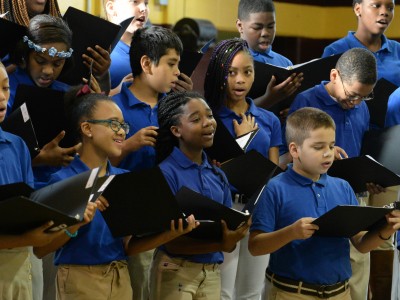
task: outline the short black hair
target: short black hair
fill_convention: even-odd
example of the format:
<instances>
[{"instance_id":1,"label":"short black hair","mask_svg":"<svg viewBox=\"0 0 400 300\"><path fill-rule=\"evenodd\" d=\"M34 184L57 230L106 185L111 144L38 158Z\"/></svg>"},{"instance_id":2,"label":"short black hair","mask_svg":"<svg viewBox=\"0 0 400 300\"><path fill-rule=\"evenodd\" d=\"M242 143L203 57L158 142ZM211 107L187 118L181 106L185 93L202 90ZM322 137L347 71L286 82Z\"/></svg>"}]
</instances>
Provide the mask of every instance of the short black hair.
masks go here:
<instances>
[{"instance_id":1,"label":"short black hair","mask_svg":"<svg viewBox=\"0 0 400 300\"><path fill-rule=\"evenodd\" d=\"M274 4L272 0L240 0L238 8L238 19L241 20L246 20L248 19L250 14L253 13L271 12L273 13L275 12L275 8Z\"/></svg>"},{"instance_id":2,"label":"short black hair","mask_svg":"<svg viewBox=\"0 0 400 300\"><path fill-rule=\"evenodd\" d=\"M168 50L175 49L179 56L183 53L183 46L181 41L175 33L169 29L158 26L153 26L136 30L133 36L129 53L132 72L133 77L142 74L142 68L140 63L141 59L144 55L148 56L155 65L158 65L161 57L167 54Z\"/></svg>"},{"instance_id":3,"label":"short black hair","mask_svg":"<svg viewBox=\"0 0 400 300\"><path fill-rule=\"evenodd\" d=\"M377 79L377 65L375 56L369 50L362 48L353 48L343 53L337 62L335 67L340 73L342 80L347 83L352 84L355 80L363 84L374 85Z\"/></svg>"},{"instance_id":4,"label":"short black hair","mask_svg":"<svg viewBox=\"0 0 400 300\"><path fill-rule=\"evenodd\" d=\"M316 130L320 128L330 128L334 130L336 129L335 123L331 116L325 112L319 109L311 107L305 107L295 111L289 115L287 119L285 136L288 145L293 142L300 146L303 144L304 140L310 137L311 131Z\"/></svg>"}]
</instances>

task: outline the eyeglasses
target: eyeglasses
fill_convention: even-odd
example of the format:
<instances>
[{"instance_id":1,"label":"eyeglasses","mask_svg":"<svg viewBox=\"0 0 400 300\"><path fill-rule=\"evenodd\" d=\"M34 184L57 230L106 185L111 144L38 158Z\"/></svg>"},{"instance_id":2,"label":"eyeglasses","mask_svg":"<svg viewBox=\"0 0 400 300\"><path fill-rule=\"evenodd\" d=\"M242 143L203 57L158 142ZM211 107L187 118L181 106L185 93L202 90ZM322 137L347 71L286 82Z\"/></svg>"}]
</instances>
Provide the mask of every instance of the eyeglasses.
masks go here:
<instances>
[{"instance_id":1,"label":"eyeglasses","mask_svg":"<svg viewBox=\"0 0 400 300\"><path fill-rule=\"evenodd\" d=\"M358 95L350 95L348 91L347 91L345 87L341 76L339 70L336 71L338 72L343 88L343 89L347 99L348 100L352 102L358 102L371 100L374 98L374 94L373 91L367 96L363 97Z\"/></svg>"},{"instance_id":2,"label":"eyeglasses","mask_svg":"<svg viewBox=\"0 0 400 300\"><path fill-rule=\"evenodd\" d=\"M125 131L125 134L128 134L130 129L130 125L127 123L122 123L116 120L99 120L89 119L91 120L86 120L84 121L90 123L95 124L99 124L103 123L108 125L115 133L117 133L119 132L121 128Z\"/></svg>"}]
</instances>

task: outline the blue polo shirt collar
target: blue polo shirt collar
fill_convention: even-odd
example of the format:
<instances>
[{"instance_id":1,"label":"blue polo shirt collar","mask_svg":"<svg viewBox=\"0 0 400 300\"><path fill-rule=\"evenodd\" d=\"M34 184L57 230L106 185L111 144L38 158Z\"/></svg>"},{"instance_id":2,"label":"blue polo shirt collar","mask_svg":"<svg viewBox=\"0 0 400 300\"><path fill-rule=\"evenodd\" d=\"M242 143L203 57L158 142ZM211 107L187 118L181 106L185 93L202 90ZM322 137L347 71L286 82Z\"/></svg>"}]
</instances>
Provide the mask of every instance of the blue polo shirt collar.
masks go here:
<instances>
[{"instance_id":1,"label":"blue polo shirt collar","mask_svg":"<svg viewBox=\"0 0 400 300\"><path fill-rule=\"evenodd\" d=\"M319 180L315 182L312 180L299 174L293 170L293 164L289 164L288 167L288 169L286 171L291 178L298 183L303 186L309 186L315 183L316 184L320 186L326 186L327 178L327 174L321 174Z\"/></svg>"},{"instance_id":2,"label":"blue polo shirt collar","mask_svg":"<svg viewBox=\"0 0 400 300\"><path fill-rule=\"evenodd\" d=\"M121 90L121 94L123 94L125 99L128 99L128 103L129 107L140 106L150 106L144 102L141 101L133 95L129 88L132 83L130 82L126 82L122 84ZM158 101L164 97L165 97L166 94L164 93L160 93L158 97ZM158 108L158 104L152 108L153 110Z\"/></svg>"},{"instance_id":3,"label":"blue polo shirt collar","mask_svg":"<svg viewBox=\"0 0 400 300\"><path fill-rule=\"evenodd\" d=\"M7 139L6 134L5 136L4 132L0 126L0 142L5 143L9 143L10 141L11 140Z\"/></svg>"},{"instance_id":4,"label":"blue polo shirt collar","mask_svg":"<svg viewBox=\"0 0 400 300\"><path fill-rule=\"evenodd\" d=\"M249 113L254 116L256 117L260 117L260 112L257 108L253 101L249 98L247 96L246 101L248 105L249 105L249 107L245 114L248 115ZM234 112L225 106L223 106L220 110L218 114L221 118L228 118L232 116L236 117L237 118L238 117L235 112Z\"/></svg>"},{"instance_id":5,"label":"blue polo shirt collar","mask_svg":"<svg viewBox=\"0 0 400 300\"><path fill-rule=\"evenodd\" d=\"M202 163L200 166L192 161L184 155L182 151L178 148L174 146L173 152L172 150L171 156L178 164L180 166L185 169L192 168L190 167L203 168L207 168L212 169L211 165L208 161L207 157L204 151L203 150L202 157Z\"/></svg>"},{"instance_id":6,"label":"blue polo shirt collar","mask_svg":"<svg viewBox=\"0 0 400 300\"><path fill-rule=\"evenodd\" d=\"M350 48L357 48L361 47L366 49L366 47L354 36L355 32L353 31L349 31L348 33L348 37ZM381 35L382 43L380 50L377 51L377 52L385 50L389 52L392 52L393 50L387 39L385 35Z\"/></svg>"},{"instance_id":7,"label":"blue polo shirt collar","mask_svg":"<svg viewBox=\"0 0 400 300\"><path fill-rule=\"evenodd\" d=\"M74 159L71 163L70 166L72 170L78 174L82 173L90 169L89 168L80 158L79 155L75 155ZM116 174L115 169L110 163L108 160L107 165L107 173L112 174L110 175Z\"/></svg>"},{"instance_id":8,"label":"blue polo shirt collar","mask_svg":"<svg viewBox=\"0 0 400 300\"><path fill-rule=\"evenodd\" d=\"M272 46L271 46L264 52L258 52L251 49L250 50L251 55L254 57L256 57L260 55L260 56L264 56L272 59L273 57L274 59L274 52L272 50Z\"/></svg>"}]
</instances>

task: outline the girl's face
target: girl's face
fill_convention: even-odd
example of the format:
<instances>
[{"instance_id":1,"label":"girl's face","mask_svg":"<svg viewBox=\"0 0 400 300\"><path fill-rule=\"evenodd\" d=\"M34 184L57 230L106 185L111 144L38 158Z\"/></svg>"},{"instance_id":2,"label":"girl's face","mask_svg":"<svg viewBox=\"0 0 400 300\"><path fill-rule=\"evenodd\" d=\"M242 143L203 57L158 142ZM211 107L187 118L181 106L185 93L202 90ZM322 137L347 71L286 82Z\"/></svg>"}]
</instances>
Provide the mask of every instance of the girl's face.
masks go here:
<instances>
[{"instance_id":1,"label":"girl's face","mask_svg":"<svg viewBox=\"0 0 400 300\"><path fill-rule=\"evenodd\" d=\"M249 92L254 81L254 69L253 60L251 56L247 53L243 51L239 51L234 57L228 72L227 87L227 102L236 102L245 101L245 98Z\"/></svg>"},{"instance_id":2,"label":"girl's face","mask_svg":"<svg viewBox=\"0 0 400 300\"><path fill-rule=\"evenodd\" d=\"M139 28L143 28L146 24L148 20L149 12L149 5L148 7L149 0L114 0L113 5L114 19L116 23L120 23L126 19L135 16L127 30L128 32L133 33Z\"/></svg>"},{"instance_id":3,"label":"girl's face","mask_svg":"<svg viewBox=\"0 0 400 300\"><path fill-rule=\"evenodd\" d=\"M7 73L4 67L0 65L0 123L3 122L6 114L7 105L10 94L9 80L8 77Z\"/></svg>"},{"instance_id":4,"label":"girl's face","mask_svg":"<svg viewBox=\"0 0 400 300\"><path fill-rule=\"evenodd\" d=\"M65 58L60 58L56 56L52 57L48 55L48 50L42 53L31 50L28 56L27 70L30 76L34 82L38 87L49 87L59 76L62 70L65 63ZM57 51L67 51L67 45L63 43L53 43L49 44L40 44L41 47L49 49L53 47L57 49Z\"/></svg>"},{"instance_id":5,"label":"girl's face","mask_svg":"<svg viewBox=\"0 0 400 300\"><path fill-rule=\"evenodd\" d=\"M28 12L28 13L31 18L39 14L41 14L44 12L47 1L48 0L24 0L26 1L26 5Z\"/></svg>"},{"instance_id":6,"label":"girl's face","mask_svg":"<svg viewBox=\"0 0 400 300\"><path fill-rule=\"evenodd\" d=\"M394 9L395 5L393 0L363 0L362 2L355 5L354 7L354 11L358 19L358 28L365 31L370 34L375 35L379 35L383 34L390 24L394 16Z\"/></svg>"},{"instance_id":7,"label":"girl's face","mask_svg":"<svg viewBox=\"0 0 400 300\"><path fill-rule=\"evenodd\" d=\"M120 156L122 149L122 144L125 139L126 133L121 127L117 132L112 131L110 124L106 122L102 122L94 123L83 122L81 126L85 123L87 127L81 130L88 136L89 136L95 150L102 157L116 157ZM117 105L111 101L99 101L93 114L91 120L115 120L121 123L125 123L121 111Z\"/></svg>"},{"instance_id":8,"label":"girl's face","mask_svg":"<svg viewBox=\"0 0 400 300\"><path fill-rule=\"evenodd\" d=\"M196 153L203 150L203 148L212 147L215 130L217 125L211 110L205 101L199 98L192 99L183 106L183 111L179 119L179 124L170 128L172 132L179 140L179 147L183 153Z\"/></svg>"}]
</instances>

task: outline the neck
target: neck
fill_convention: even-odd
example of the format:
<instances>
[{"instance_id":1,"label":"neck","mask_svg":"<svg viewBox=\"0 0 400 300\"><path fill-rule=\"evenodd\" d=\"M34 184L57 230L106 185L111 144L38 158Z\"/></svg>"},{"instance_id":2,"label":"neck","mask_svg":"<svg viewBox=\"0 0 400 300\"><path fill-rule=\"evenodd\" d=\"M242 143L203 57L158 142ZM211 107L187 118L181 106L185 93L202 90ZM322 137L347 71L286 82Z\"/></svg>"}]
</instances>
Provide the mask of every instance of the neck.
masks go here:
<instances>
[{"instance_id":1,"label":"neck","mask_svg":"<svg viewBox=\"0 0 400 300\"><path fill-rule=\"evenodd\" d=\"M107 155L98 153L101 151L96 151L90 144L88 145L82 145L82 148L80 154L80 159L91 169L98 167L101 167L99 174L100 177L106 175L107 169L107 165L108 159Z\"/></svg>"},{"instance_id":2,"label":"neck","mask_svg":"<svg viewBox=\"0 0 400 300\"><path fill-rule=\"evenodd\" d=\"M239 101L232 101L226 100L226 107L237 114L237 115L244 114L246 113L249 107L249 105L244 98L243 100Z\"/></svg>"},{"instance_id":3,"label":"neck","mask_svg":"<svg viewBox=\"0 0 400 300\"><path fill-rule=\"evenodd\" d=\"M320 178L320 174L312 174L302 169L301 166L297 165L294 161L293 164L293 169L294 171L302 176L307 178L313 181L313 182L317 182ZM298 161L299 164L302 164L300 163L302 162Z\"/></svg>"},{"instance_id":4,"label":"neck","mask_svg":"<svg viewBox=\"0 0 400 300\"><path fill-rule=\"evenodd\" d=\"M199 165L201 165L203 161L202 158L202 149L200 150L192 150L185 147L181 145L179 148L184 154L185 156L195 163Z\"/></svg>"},{"instance_id":5,"label":"neck","mask_svg":"<svg viewBox=\"0 0 400 300\"><path fill-rule=\"evenodd\" d=\"M362 44L369 50L374 52L378 51L381 47L382 43L382 34L372 34L358 29L355 33L354 35L360 42Z\"/></svg>"},{"instance_id":6,"label":"neck","mask_svg":"<svg viewBox=\"0 0 400 300\"><path fill-rule=\"evenodd\" d=\"M126 44L126 45L130 46L131 44L132 39L133 35L133 34L127 31L125 31L120 40Z\"/></svg>"},{"instance_id":7,"label":"neck","mask_svg":"<svg viewBox=\"0 0 400 300\"><path fill-rule=\"evenodd\" d=\"M153 89L152 89L148 83L143 77L143 73L140 75L135 77L133 82L129 88L131 92L135 95L136 98L145 103L149 105L153 108L158 103L159 93Z\"/></svg>"}]
</instances>

